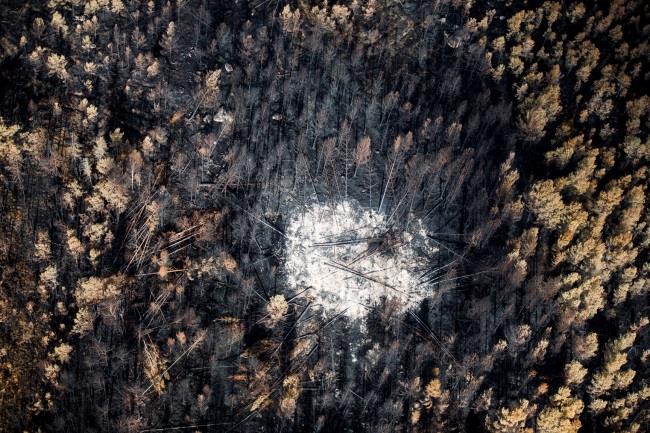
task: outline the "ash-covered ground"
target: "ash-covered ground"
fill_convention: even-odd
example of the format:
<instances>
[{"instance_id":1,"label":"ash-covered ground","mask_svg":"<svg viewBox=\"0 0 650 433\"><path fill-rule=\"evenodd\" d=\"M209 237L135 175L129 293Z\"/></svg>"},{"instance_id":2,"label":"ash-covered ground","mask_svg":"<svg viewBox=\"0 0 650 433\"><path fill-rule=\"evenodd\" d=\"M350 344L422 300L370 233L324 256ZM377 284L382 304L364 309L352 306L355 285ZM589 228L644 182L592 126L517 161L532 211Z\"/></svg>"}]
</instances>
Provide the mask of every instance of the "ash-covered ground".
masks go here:
<instances>
[{"instance_id":1,"label":"ash-covered ground","mask_svg":"<svg viewBox=\"0 0 650 433\"><path fill-rule=\"evenodd\" d=\"M285 269L289 286L297 291L310 290L310 294L325 311L342 313L352 319L364 318L370 308L378 303L382 297L396 301L404 309L416 306L429 294L430 289L426 283L426 274L437 248L427 236L426 229L421 220L411 216L404 231L392 229L393 215L362 207L356 200L346 200L333 204L323 204L316 202L308 206L294 208L286 229L286 256Z\"/></svg>"}]
</instances>

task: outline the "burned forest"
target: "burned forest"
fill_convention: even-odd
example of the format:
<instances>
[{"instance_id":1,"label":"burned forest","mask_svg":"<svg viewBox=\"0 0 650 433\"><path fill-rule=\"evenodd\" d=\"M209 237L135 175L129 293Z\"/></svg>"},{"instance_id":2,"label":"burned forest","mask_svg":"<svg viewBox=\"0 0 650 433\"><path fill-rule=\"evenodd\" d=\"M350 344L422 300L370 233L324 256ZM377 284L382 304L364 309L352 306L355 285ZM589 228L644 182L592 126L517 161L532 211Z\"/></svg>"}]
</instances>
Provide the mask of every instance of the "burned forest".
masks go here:
<instances>
[{"instance_id":1,"label":"burned forest","mask_svg":"<svg viewBox=\"0 0 650 433\"><path fill-rule=\"evenodd\" d=\"M527 433L649 432L650 428L650 347L648 290L650 281L650 215L647 204L650 151L650 4L642 0L340 0L0 0L0 432L46 432Z\"/></svg>"}]
</instances>

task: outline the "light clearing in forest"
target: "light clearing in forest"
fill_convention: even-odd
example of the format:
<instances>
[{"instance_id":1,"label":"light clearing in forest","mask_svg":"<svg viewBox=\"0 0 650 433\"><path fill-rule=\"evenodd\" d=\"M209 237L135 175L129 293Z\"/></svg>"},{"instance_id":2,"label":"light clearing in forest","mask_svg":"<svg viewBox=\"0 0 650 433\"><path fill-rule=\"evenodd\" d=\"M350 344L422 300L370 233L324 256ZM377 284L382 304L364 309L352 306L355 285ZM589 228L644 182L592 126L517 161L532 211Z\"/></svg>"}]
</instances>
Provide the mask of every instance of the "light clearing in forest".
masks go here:
<instances>
[{"instance_id":1,"label":"light clearing in forest","mask_svg":"<svg viewBox=\"0 0 650 433\"><path fill-rule=\"evenodd\" d=\"M426 234L422 221L416 218L411 218L406 230L394 230L396 225L388 215L365 208L352 201L344 201L331 205L315 203L309 206L293 209L297 212L290 218L287 229L286 271L289 284L297 291L309 288L311 294L326 311L341 312L353 319L362 317L384 297L397 301L403 310L418 305L423 298L429 295L430 287L423 283L423 275L431 265L430 260L437 250Z\"/></svg>"}]
</instances>

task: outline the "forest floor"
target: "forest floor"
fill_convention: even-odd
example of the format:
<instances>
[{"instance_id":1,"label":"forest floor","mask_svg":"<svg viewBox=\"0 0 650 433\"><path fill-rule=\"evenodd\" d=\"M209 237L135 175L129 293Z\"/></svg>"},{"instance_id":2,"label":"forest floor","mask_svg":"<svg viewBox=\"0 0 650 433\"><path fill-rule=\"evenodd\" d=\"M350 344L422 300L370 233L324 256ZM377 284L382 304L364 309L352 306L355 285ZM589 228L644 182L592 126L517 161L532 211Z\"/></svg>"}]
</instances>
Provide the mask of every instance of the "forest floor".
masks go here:
<instances>
[{"instance_id":1,"label":"forest floor","mask_svg":"<svg viewBox=\"0 0 650 433\"><path fill-rule=\"evenodd\" d=\"M405 231L392 230L393 215L362 207L356 200L346 200L333 204L323 204L317 203L292 209L287 227L286 260L285 266L289 285L298 291L311 288L314 296L326 311L342 312L352 319L362 318L367 312L370 305L378 303L381 297L397 300L402 308L417 306L429 293L425 283L426 269L430 269L430 260L437 249L427 237L425 227L420 219L414 218Z\"/></svg>"}]
</instances>

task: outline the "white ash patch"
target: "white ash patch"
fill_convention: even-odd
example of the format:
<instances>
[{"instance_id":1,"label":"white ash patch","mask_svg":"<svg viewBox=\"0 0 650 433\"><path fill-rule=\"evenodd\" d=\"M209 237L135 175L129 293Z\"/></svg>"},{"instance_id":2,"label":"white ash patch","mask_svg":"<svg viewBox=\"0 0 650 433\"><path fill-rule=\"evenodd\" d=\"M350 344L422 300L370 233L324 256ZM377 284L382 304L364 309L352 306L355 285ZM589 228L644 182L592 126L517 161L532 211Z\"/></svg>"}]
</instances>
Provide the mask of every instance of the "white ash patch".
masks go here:
<instances>
[{"instance_id":1,"label":"white ash patch","mask_svg":"<svg viewBox=\"0 0 650 433\"><path fill-rule=\"evenodd\" d=\"M310 294L326 311L341 312L353 319L364 317L370 308L384 296L398 301L404 310L417 305L430 293L420 278L430 266L430 258L438 250L428 238L421 220L412 217L407 231L396 233L390 230L389 216L370 209L365 209L355 202L345 201L334 205L314 204L304 207L296 207L287 227L286 272L289 284L297 291L310 287Z\"/></svg>"}]
</instances>

